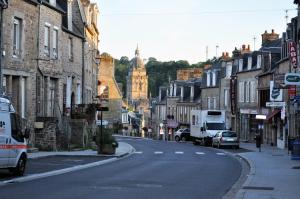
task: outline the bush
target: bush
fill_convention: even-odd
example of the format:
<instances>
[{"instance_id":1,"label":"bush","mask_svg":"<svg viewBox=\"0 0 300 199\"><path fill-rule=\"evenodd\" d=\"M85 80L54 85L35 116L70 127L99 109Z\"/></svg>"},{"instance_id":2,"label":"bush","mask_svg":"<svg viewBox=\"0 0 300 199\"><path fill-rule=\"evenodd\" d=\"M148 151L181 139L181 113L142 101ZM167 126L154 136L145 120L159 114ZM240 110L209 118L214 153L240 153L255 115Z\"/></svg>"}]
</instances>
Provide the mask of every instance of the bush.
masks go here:
<instances>
[{"instance_id":1,"label":"bush","mask_svg":"<svg viewBox=\"0 0 300 199\"><path fill-rule=\"evenodd\" d=\"M110 145L114 148L116 148L118 147L118 143L115 138L115 137L112 136L112 129L104 128L102 128L102 140L101 137L100 127L98 127L96 131L96 142L97 146L101 149L104 145ZM100 145L102 144L103 146Z\"/></svg>"}]
</instances>

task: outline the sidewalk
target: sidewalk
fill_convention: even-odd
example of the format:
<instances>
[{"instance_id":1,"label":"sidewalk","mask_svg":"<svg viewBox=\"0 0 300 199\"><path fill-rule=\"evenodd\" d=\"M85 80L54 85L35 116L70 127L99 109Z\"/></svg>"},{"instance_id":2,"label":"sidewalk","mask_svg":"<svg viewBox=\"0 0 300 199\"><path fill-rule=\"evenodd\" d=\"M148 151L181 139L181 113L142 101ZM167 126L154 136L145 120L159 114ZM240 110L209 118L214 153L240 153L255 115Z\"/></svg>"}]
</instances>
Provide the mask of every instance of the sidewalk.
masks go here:
<instances>
[{"instance_id":1,"label":"sidewalk","mask_svg":"<svg viewBox=\"0 0 300 199\"><path fill-rule=\"evenodd\" d=\"M93 156L99 156L118 157L122 157L129 154L133 152L133 150L134 150L132 146L128 144L123 142L119 142L119 145L117 149L116 147L116 153L113 155L105 155L97 154L97 151L90 150L78 151L65 151L47 152L42 151L40 152L28 153L28 158L31 159L46 157L51 156Z\"/></svg>"},{"instance_id":2,"label":"sidewalk","mask_svg":"<svg viewBox=\"0 0 300 199\"><path fill-rule=\"evenodd\" d=\"M250 150L253 152L241 153L237 154L248 161L251 167L249 175L246 181L238 192L236 196L237 199L282 199L300 199L300 169L295 169L292 167L300 167L300 161L292 160L287 150L278 149L277 147L272 147L268 145L262 145L261 152L256 148L255 143L241 143L239 147Z\"/></svg>"}]
</instances>

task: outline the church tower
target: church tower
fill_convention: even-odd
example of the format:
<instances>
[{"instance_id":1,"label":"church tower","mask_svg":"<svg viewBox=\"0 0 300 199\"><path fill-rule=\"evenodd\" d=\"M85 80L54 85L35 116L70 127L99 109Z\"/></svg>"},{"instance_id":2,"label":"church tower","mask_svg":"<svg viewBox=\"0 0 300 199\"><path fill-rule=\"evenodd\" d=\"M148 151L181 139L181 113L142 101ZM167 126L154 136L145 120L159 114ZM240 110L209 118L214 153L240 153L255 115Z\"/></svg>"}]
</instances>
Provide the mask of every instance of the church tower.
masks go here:
<instances>
[{"instance_id":1,"label":"church tower","mask_svg":"<svg viewBox=\"0 0 300 199\"><path fill-rule=\"evenodd\" d=\"M127 81L127 99L129 104L133 104L142 100L148 100L148 77L145 66L141 58L140 59L140 55L138 47L135 51L135 56L130 62L130 67L128 72Z\"/></svg>"}]
</instances>

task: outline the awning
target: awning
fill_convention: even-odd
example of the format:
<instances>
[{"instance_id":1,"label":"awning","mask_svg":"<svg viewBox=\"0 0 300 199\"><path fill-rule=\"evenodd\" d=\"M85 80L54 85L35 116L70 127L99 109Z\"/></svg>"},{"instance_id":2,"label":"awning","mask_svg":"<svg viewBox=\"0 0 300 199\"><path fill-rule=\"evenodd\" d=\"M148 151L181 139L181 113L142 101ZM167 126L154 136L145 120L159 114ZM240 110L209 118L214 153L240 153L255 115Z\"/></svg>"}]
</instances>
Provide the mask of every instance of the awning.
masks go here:
<instances>
[{"instance_id":1,"label":"awning","mask_svg":"<svg viewBox=\"0 0 300 199\"><path fill-rule=\"evenodd\" d=\"M272 118L277 114L280 113L281 110L280 109L276 109L267 115L266 120L270 120Z\"/></svg>"}]
</instances>

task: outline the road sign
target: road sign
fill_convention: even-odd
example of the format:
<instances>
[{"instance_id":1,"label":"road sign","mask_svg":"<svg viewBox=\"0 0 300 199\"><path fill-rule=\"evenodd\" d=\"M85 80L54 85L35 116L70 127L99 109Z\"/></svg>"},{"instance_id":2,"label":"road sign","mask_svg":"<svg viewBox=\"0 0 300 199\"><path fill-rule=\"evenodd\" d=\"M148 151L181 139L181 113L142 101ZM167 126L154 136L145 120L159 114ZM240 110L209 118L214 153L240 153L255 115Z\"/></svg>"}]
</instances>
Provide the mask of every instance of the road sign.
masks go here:
<instances>
[{"instance_id":1,"label":"road sign","mask_svg":"<svg viewBox=\"0 0 300 199\"><path fill-rule=\"evenodd\" d=\"M275 102L266 102L266 107L281 107L285 106L286 103L284 102L277 102L273 101Z\"/></svg>"},{"instance_id":2,"label":"road sign","mask_svg":"<svg viewBox=\"0 0 300 199\"><path fill-rule=\"evenodd\" d=\"M286 73L284 81L285 85L300 85L300 73Z\"/></svg>"}]
</instances>

